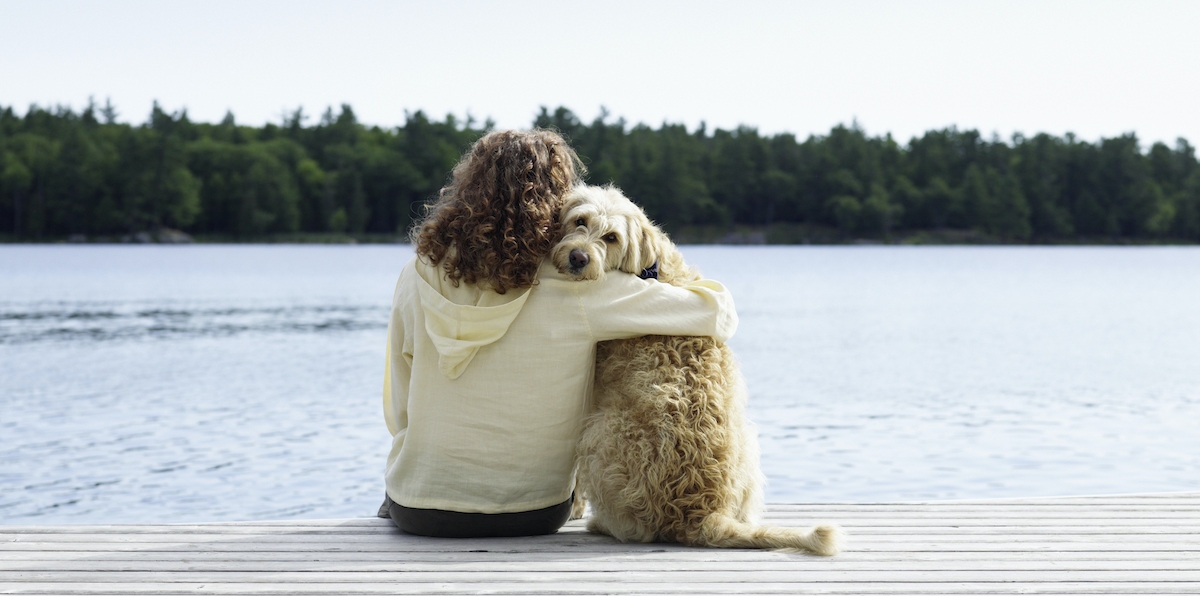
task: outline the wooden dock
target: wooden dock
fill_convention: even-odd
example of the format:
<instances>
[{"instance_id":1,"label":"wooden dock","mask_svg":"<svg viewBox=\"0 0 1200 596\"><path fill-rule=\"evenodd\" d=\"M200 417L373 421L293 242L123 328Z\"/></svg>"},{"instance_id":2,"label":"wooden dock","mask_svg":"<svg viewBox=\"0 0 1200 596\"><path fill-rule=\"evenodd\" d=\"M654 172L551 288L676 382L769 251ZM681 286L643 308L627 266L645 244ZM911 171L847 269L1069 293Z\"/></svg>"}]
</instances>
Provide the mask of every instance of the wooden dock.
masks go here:
<instances>
[{"instance_id":1,"label":"wooden dock","mask_svg":"<svg viewBox=\"0 0 1200 596\"><path fill-rule=\"evenodd\" d=\"M1124 496L875 504L770 505L769 523L802 526L825 520L841 523L851 536L845 553L829 558L747 550L710 550L663 544L627 545L586 533L581 522L573 522L556 536L512 539L433 539L407 536L382 519L111 526L0 526L0 594L464 594L487 593L512 594L747 594L1200 594L1200 492Z\"/></svg>"}]
</instances>

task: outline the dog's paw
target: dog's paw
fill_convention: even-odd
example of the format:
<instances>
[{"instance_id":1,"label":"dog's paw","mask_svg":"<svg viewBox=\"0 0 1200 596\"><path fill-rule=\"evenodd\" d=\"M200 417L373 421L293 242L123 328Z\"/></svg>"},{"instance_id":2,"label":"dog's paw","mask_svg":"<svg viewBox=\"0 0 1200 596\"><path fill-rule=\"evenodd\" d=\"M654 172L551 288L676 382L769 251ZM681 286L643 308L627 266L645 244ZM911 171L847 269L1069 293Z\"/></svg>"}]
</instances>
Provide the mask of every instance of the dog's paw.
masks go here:
<instances>
[{"instance_id":1,"label":"dog's paw","mask_svg":"<svg viewBox=\"0 0 1200 596\"><path fill-rule=\"evenodd\" d=\"M586 509L586 499L580 496L576 495L571 509L570 520L582 519L585 515Z\"/></svg>"}]
</instances>

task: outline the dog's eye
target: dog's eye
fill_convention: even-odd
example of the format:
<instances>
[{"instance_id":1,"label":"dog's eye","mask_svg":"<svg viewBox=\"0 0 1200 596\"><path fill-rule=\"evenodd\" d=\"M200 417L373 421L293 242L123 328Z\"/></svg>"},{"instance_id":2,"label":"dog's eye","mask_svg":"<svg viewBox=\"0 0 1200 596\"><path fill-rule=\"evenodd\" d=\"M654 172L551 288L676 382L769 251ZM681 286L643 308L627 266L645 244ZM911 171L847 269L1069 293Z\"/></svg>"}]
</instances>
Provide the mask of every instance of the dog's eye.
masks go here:
<instances>
[{"instance_id":1,"label":"dog's eye","mask_svg":"<svg viewBox=\"0 0 1200 596\"><path fill-rule=\"evenodd\" d=\"M603 239L606 243L617 243L617 236L615 233L611 233L604 236Z\"/></svg>"},{"instance_id":2,"label":"dog's eye","mask_svg":"<svg viewBox=\"0 0 1200 596\"><path fill-rule=\"evenodd\" d=\"M586 226L586 220L582 218L578 218L575 223L576 226Z\"/></svg>"}]
</instances>

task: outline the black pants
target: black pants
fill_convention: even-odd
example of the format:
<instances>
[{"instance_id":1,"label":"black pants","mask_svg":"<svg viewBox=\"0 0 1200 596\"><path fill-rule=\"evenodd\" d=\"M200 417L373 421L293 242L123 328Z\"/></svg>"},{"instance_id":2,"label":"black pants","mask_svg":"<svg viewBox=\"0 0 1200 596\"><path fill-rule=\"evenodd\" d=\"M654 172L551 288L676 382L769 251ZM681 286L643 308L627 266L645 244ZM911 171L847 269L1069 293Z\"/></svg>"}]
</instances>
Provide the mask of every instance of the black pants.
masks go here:
<instances>
[{"instance_id":1,"label":"black pants","mask_svg":"<svg viewBox=\"0 0 1200 596\"><path fill-rule=\"evenodd\" d=\"M454 538L529 536L555 533L570 517L574 496L559 504L533 511L495 514L467 513L430 509L417 509L398 505L385 495L385 500L378 513L379 517L390 518L398 528L407 533L422 536Z\"/></svg>"}]
</instances>

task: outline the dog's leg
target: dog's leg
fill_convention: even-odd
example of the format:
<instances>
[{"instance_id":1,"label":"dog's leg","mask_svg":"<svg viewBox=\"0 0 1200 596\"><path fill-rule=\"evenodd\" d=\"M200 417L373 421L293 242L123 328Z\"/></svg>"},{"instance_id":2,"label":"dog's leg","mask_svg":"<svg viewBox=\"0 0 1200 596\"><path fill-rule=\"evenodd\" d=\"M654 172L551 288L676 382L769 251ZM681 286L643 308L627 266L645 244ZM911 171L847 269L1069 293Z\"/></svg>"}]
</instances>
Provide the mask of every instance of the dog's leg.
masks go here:
<instances>
[{"instance_id":1,"label":"dog's leg","mask_svg":"<svg viewBox=\"0 0 1200 596\"><path fill-rule=\"evenodd\" d=\"M612 534L610 530L606 527L600 519L600 516L594 514L588 519L587 530L592 533L611 536Z\"/></svg>"},{"instance_id":2,"label":"dog's leg","mask_svg":"<svg viewBox=\"0 0 1200 596\"><path fill-rule=\"evenodd\" d=\"M579 488L578 483L577 483L574 495L574 499L570 516L570 520L582 519L585 515L586 507L586 500Z\"/></svg>"}]
</instances>

